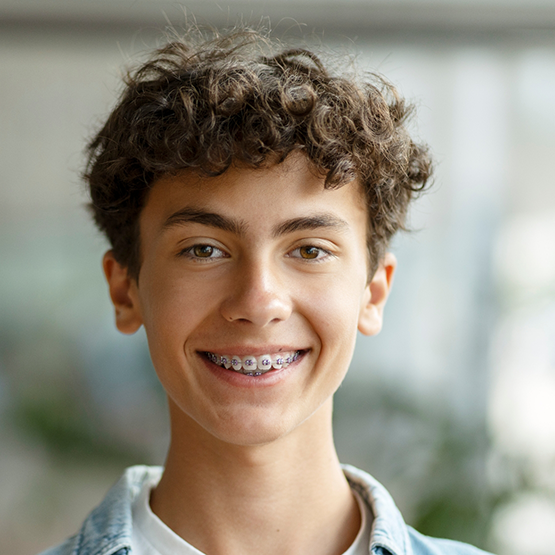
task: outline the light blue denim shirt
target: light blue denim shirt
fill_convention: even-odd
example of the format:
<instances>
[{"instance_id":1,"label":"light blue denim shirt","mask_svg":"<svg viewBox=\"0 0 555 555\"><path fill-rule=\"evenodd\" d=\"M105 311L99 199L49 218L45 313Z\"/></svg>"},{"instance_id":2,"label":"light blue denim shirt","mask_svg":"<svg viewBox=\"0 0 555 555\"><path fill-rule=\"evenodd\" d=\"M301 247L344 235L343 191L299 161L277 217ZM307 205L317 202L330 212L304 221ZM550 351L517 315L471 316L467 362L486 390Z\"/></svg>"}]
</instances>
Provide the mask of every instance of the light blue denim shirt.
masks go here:
<instances>
[{"instance_id":1,"label":"light blue denim shirt","mask_svg":"<svg viewBox=\"0 0 555 555\"><path fill-rule=\"evenodd\" d=\"M45 552L41 555L132 555L130 546L132 530L132 503L145 480L154 481L159 478L163 470L161 467L135 466L127 469L123 476L112 488L98 507L91 512L84 522L79 532L60 545ZM487 555L483 551L463 543L427 537L422 535L406 524L387 490L370 475L349 465L344 465L343 470L352 488L356 490L372 509L374 519L368 555Z\"/></svg>"}]
</instances>

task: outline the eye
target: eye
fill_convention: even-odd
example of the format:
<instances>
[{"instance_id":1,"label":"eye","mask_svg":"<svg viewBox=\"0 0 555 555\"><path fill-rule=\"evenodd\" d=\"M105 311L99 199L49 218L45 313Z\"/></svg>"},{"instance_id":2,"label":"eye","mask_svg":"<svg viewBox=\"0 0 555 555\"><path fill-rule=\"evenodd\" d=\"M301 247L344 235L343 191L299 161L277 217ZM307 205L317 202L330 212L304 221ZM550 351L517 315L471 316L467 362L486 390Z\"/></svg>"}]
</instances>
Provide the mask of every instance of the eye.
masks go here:
<instances>
[{"instance_id":1,"label":"eye","mask_svg":"<svg viewBox=\"0 0 555 555\"><path fill-rule=\"evenodd\" d=\"M224 258L228 256L225 252L218 248L214 246L207 244L196 244L183 250L180 253L194 260L206 260Z\"/></svg>"},{"instance_id":2,"label":"eye","mask_svg":"<svg viewBox=\"0 0 555 555\"><path fill-rule=\"evenodd\" d=\"M309 259L317 259L321 252L321 250L316 247L310 246L304 246L299 248L299 253L302 258Z\"/></svg>"},{"instance_id":3,"label":"eye","mask_svg":"<svg viewBox=\"0 0 555 555\"><path fill-rule=\"evenodd\" d=\"M298 258L306 260L315 261L323 260L332 254L330 252L322 248L311 245L306 245L297 248L290 252L290 256L294 258Z\"/></svg>"},{"instance_id":4,"label":"eye","mask_svg":"<svg viewBox=\"0 0 555 555\"><path fill-rule=\"evenodd\" d=\"M191 253L195 256L201 258L210 258L214 252L214 247L213 247L209 245L196 245L192 247Z\"/></svg>"}]
</instances>

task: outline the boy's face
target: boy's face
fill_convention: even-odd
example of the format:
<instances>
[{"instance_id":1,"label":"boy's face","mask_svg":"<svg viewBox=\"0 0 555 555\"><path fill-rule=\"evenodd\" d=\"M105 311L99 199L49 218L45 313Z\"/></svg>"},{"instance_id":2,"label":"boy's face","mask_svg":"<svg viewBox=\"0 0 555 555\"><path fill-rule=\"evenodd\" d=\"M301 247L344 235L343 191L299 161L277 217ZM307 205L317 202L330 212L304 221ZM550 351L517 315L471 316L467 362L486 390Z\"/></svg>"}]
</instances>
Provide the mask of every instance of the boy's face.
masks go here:
<instances>
[{"instance_id":1,"label":"boy's face","mask_svg":"<svg viewBox=\"0 0 555 555\"><path fill-rule=\"evenodd\" d=\"M119 330L131 334L144 324L154 365L174 409L217 439L237 444L263 444L279 438L296 429L329 400L343 379L352 356L357 328L367 335L377 333L396 261L389 255L370 282L367 273L366 208L359 186L353 183L334 190L325 190L322 178L313 175L303 154L289 155L284 163L259 170L232 168L219 177L200 177L189 171L160 179L153 187L140 219L142 264L137 284L108 252L104 261ZM259 376L251 376L217 365L211 358L226 355L242 357L269 355L275 360L281 354L298 356L287 368L275 368Z\"/></svg>"}]
</instances>

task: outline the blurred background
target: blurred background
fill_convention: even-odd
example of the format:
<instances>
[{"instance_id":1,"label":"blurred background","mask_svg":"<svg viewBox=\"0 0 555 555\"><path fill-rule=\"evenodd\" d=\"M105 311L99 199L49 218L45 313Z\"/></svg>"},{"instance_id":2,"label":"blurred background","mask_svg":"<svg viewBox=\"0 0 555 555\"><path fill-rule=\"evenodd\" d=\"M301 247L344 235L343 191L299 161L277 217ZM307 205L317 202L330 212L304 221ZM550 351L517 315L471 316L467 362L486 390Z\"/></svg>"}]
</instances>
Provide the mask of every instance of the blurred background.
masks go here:
<instances>
[{"instance_id":1,"label":"blurred background","mask_svg":"<svg viewBox=\"0 0 555 555\"><path fill-rule=\"evenodd\" d=\"M158 0L0 0L0 553L12 555L32 555L72 534L129 463L162 464L168 440L165 399L152 370L143 334L125 338L116 332L99 262L107 244L94 229L85 210L86 196L79 178L86 139L116 103L122 71L135 56L161 43L169 22L178 30L187 18L218 27L268 18L277 35L305 36L329 50L354 55L360 72L383 72L419 108L412 127L417 136L429 143L437 163L434 189L414 206L411 218L412 233L397 237L394 246L400 265L382 333L373 339L360 338L350 372L336 397L335 429L341 459L370 471L389 488L409 523L424 533L468 541L502 555L555 555L555 20L553 0L241 0L173 2Z\"/></svg>"}]
</instances>

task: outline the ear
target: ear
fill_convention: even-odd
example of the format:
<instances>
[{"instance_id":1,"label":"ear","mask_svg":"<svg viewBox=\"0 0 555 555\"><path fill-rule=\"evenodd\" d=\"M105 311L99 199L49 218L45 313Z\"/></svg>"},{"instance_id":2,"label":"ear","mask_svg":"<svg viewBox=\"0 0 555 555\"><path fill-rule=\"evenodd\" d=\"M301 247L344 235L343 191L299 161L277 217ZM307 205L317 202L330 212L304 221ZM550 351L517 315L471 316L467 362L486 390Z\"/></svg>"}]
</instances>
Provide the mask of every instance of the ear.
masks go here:
<instances>
[{"instance_id":1,"label":"ear","mask_svg":"<svg viewBox=\"0 0 555 555\"><path fill-rule=\"evenodd\" d=\"M372 279L368 284L364 293L364 298L359 317L358 328L361 333L365 335L370 336L377 334L381 329L383 320L383 310L389 294L392 285L394 273L398 262L392 253L387 253L378 268Z\"/></svg>"},{"instance_id":2,"label":"ear","mask_svg":"<svg viewBox=\"0 0 555 555\"><path fill-rule=\"evenodd\" d=\"M111 299L115 309L115 316L116 326L120 332L127 334L132 334L136 332L142 324L142 318L140 310L137 284L135 279L129 276L127 268L121 265L115 258L112 250L106 252L103 258L103 268L108 285Z\"/></svg>"}]
</instances>

